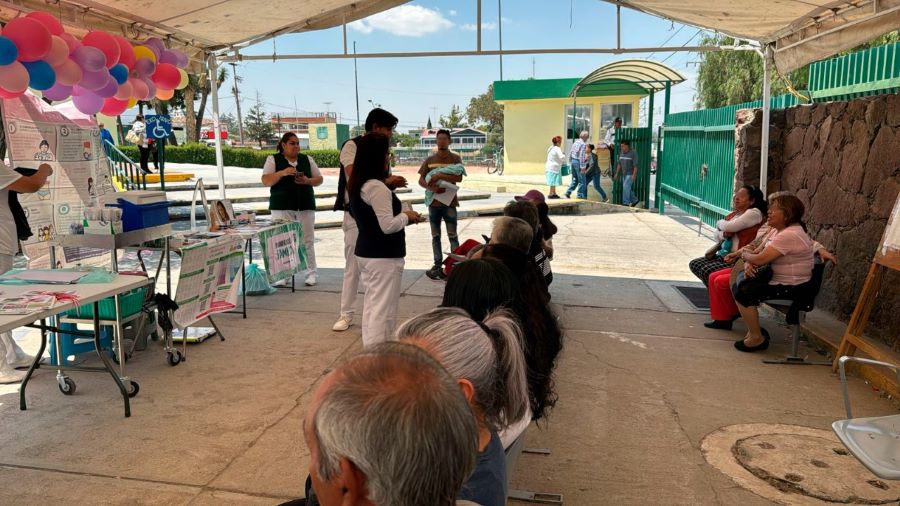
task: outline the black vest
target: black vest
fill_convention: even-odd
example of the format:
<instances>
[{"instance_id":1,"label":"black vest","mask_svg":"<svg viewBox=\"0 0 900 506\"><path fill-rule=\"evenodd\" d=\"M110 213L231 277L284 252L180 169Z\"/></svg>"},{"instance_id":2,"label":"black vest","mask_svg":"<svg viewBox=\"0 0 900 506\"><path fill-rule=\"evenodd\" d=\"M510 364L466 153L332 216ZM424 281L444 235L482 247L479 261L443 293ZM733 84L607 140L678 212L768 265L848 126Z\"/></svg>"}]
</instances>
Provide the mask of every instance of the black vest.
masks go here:
<instances>
[{"instance_id":1,"label":"black vest","mask_svg":"<svg viewBox=\"0 0 900 506\"><path fill-rule=\"evenodd\" d=\"M300 211L316 209L315 196L312 186L295 184L293 177L282 177L277 183L270 187L269 210L281 210ZM308 178L312 177L311 168L308 157L300 152L297 161L297 170ZM277 153L273 155L276 166L275 170L276 174L290 166L288 160L281 153Z\"/></svg>"},{"instance_id":2,"label":"black vest","mask_svg":"<svg viewBox=\"0 0 900 506\"><path fill-rule=\"evenodd\" d=\"M406 253L404 228L393 234L386 234L382 231L373 208L362 200L360 187L350 194L350 207L358 227L358 236L354 252L356 256L366 258L404 258ZM392 201L392 211L395 216L399 214L402 208L401 203L397 196L391 191Z\"/></svg>"},{"instance_id":3,"label":"black vest","mask_svg":"<svg viewBox=\"0 0 900 506\"><path fill-rule=\"evenodd\" d=\"M347 184L347 180L343 163L339 161L340 168L339 172L338 191L333 209L335 211L350 211L349 207L345 204L345 196ZM353 142L355 145L362 136L358 136L347 141L341 146L341 151L347 142Z\"/></svg>"}]
</instances>

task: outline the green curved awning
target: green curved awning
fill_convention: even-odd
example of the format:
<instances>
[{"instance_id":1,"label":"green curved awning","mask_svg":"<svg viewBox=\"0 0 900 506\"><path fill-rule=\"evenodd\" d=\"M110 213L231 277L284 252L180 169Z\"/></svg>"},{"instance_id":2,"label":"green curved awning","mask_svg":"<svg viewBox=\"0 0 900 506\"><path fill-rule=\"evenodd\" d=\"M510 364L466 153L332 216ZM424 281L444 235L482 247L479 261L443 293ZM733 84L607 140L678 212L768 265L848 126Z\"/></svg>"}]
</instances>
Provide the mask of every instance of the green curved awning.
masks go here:
<instances>
[{"instance_id":1,"label":"green curved awning","mask_svg":"<svg viewBox=\"0 0 900 506\"><path fill-rule=\"evenodd\" d=\"M576 83L569 96L583 95L590 95L593 90L609 87L613 82L617 86L631 85L648 93L665 89L667 83L673 85L683 82L686 78L675 70L661 63L650 60L636 59L627 59L605 65L595 70Z\"/></svg>"}]
</instances>

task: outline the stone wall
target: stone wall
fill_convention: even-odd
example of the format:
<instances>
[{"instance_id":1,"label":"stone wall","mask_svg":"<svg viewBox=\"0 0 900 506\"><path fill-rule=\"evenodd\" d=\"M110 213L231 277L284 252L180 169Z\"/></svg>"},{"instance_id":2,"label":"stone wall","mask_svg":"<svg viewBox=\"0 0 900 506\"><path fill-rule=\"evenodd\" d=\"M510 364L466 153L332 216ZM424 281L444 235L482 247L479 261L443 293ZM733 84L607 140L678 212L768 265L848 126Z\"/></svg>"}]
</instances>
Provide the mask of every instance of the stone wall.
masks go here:
<instances>
[{"instance_id":1,"label":"stone wall","mask_svg":"<svg viewBox=\"0 0 900 506\"><path fill-rule=\"evenodd\" d=\"M870 264L900 189L900 95L894 94L837 102L799 106L773 112L767 192L786 190L794 191L806 206L806 221L810 235L836 254L840 265L828 268L818 305L847 322L855 306ZM736 170L735 185L759 183L761 110L739 110L736 134ZM886 277L868 331L900 350L900 272L890 272Z\"/></svg>"}]
</instances>

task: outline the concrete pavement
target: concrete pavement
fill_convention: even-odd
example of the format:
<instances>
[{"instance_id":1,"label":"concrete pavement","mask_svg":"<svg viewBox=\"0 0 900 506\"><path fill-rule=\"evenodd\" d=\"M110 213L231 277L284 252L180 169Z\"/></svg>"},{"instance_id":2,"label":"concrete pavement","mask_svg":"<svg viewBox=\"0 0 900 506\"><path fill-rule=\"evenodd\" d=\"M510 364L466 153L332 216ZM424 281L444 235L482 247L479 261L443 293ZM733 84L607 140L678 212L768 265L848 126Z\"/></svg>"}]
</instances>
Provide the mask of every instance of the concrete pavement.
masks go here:
<instances>
[{"instance_id":1,"label":"concrete pavement","mask_svg":"<svg viewBox=\"0 0 900 506\"><path fill-rule=\"evenodd\" d=\"M690 220L627 212L552 217L561 230L555 239L553 302L567 333L555 383L560 400L545 425L529 427L526 446L550 449L550 455L523 454L512 480L513 488L563 493L566 505L645 504L809 504L800 494L786 496L759 478L762 488L752 491L707 462L701 445L708 434L737 423L788 424L824 429L844 415L837 380L827 367L764 366L759 359L785 353L789 332L775 321L765 322L773 335L773 347L763 354L740 354L731 345L745 330L740 322L731 333L702 328L706 315L695 310L671 285L697 285L686 263L709 247L709 239L698 236ZM229 314L214 317L227 341L211 340L188 348L187 362L172 368L156 342L128 362L129 373L141 383L141 392L132 402L133 417L123 419L119 394L106 375L73 373L79 389L75 396L61 396L49 367L39 370L28 389L29 411L18 411L16 386L0 386L0 504L272 504L301 495L309 457L301 434L301 421L315 384L332 365L360 348L359 325L342 334L329 331L337 315L342 265L340 230L317 230L316 249L320 269L319 286L249 299L249 319ZM399 313L405 318L437 306L444 286L423 276L432 259L427 225L407 228L408 254ZM858 381L852 381L854 408L862 415L897 413L897 406ZM490 230L490 217L460 221L460 237L477 237ZM33 350L38 344L29 336L23 344Z\"/></svg>"}]
</instances>

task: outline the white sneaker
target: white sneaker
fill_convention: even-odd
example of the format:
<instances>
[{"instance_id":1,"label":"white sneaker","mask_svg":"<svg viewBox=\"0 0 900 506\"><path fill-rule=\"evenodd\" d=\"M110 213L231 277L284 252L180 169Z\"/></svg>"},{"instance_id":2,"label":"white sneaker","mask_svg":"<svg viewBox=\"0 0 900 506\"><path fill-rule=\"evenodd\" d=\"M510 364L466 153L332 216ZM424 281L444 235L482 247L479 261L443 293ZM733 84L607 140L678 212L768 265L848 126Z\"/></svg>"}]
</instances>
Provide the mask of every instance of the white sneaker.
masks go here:
<instances>
[{"instance_id":1,"label":"white sneaker","mask_svg":"<svg viewBox=\"0 0 900 506\"><path fill-rule=\"evenodd\" d=\"M272 284L273 287L283 287L288 286L288 279L282 279Z\"/></svg>"},{"instance_id":2,"label":"white sneaker","mask_svg":"<svg viewBox=\"0 0 900 506\"><path fill-rule=\"evenodd\" d=\"M348 329L352 324L353 317L349 315L342 315L335 323L332 328L333 331L344 331Z\"/></svg>"},{"instance_id":3,"label":"white sneaker","mask_svg":"<svg viewBox=\"0 0 900 506\"><path fill-rule=\"evenodd\" d=\"M315 273L311 273L306 276L305 283L306 286L315 286L317 283L317 277Z\"/></svg>"}]
</instances>

